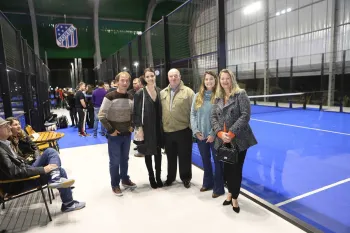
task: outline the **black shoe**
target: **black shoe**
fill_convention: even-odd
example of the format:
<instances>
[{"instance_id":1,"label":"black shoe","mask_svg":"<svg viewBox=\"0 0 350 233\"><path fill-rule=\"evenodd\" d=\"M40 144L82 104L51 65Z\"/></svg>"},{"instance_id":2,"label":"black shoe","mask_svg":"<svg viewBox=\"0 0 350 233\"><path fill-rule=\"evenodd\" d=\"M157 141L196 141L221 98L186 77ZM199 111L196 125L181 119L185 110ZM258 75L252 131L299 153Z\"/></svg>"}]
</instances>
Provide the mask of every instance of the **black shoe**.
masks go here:
<instances>
[{"instance_id":1,"label":"black shoe","mask_svg":"<svg viewBox=\"0 0 350 233\"><path fill-rule=\"evenodd\" d=\"M190 188L191 186L191 185L190 181L184 181L183 183L185 188Z\"/></svg>"},{"instance_id":2,"label":"black shoe","mask_svg":"<svg viewBox=\"0 0 350 233\"><path fill-rule=\"evenodd\" d=\"M233 207L233 211L237 213L241 212L240 211L240 207L239 206L237 207Z\"/></svg>"},{"instance_id":3,"label":"black shoe","mask_svg":"<svg viewBox=\"0 0 350 233\"><path fill-rule=\"evenodd\" d=\"M151 187L154 189L157 189L158 186L156 181L155 181L154 177L150 177L149 179Z\"/></svg>"},{"instance_id":4,"label":"black shoe","mask_svg":"<svg viewBox=\"0 0 350 233\"><path fill-rule=\"evenodd\" d=\"M172 184L172 182L169 182L167 179L164 183L164 186L171 186Z\"/></svg>"},{"instance_id":5,"label":"black shoe","mask_svg":"<svg viewBox=\"0 0 350 233\"><path fill-rule=\"evenodd\" d=\"M232 205L232 200L228 201L226 199L223 203L224 206L228 205Z\"/></svg>"},{"instance_id":6,"label":"black shoe","mask_svg":"<svg viewBox=\"0 0 350 233\"><path fill-rule=\"evenodd\" d=\"M156 180L157 184L158 187L161 188L163 187L163 183L161 179L161 178L158 177Z\"/></svg>"}]
</instances>

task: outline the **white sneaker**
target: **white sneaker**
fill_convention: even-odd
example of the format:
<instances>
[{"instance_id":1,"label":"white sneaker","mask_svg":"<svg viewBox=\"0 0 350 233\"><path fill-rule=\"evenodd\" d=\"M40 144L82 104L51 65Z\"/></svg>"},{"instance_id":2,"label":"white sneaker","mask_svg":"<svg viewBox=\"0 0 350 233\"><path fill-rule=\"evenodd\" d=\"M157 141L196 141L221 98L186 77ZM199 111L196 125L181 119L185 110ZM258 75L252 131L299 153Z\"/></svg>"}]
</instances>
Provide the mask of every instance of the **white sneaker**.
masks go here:
<instances>
[{"instance_id":1,"label":"white sneaker","mask_svg":"<svg viewBox=\"0 0 350 233\"><path fill-rule=\"evenodd\" d=\"M48 187L52 189L57 188L68 188L72 186L75 182L75 180L73 179L60 178L60 179L54 182L50 183L49 183Z\"/></svg>"}]
</instances>

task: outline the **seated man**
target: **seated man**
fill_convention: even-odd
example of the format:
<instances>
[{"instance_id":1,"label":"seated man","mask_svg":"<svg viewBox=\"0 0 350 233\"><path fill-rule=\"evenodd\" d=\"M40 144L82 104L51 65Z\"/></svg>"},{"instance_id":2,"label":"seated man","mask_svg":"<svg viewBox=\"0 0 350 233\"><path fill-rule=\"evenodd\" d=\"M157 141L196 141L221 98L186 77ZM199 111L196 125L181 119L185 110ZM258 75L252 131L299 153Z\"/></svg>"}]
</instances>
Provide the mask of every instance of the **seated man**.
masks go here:
<instances>
[{"instance_id":1,"label":"seated man","mask_svg":"<svg viewBox=\"0 0 350 233\"><path fill-rule=\"evenodd\" d=\"M17 153L15 151L8 140L12 134L10 122L6 121L0 117L0 180L7 180L28 178L37 175L41 175L40 180L41 184L46 184L49 179L49 188L58 188L62 202L61 212L67 212L77 210L85 207L85 203L73 200L72 193L70 186L76 182L72 179L68 179L65 170L61 167L61 163L57 151L50 148L37 158L32 165L27 164L21 156ZM37 180L29 180L31 181L18 182L6 184L2 184L1 187L5 193L13 194L29 190L37 187Z\"/></svg>"}]
</instances>

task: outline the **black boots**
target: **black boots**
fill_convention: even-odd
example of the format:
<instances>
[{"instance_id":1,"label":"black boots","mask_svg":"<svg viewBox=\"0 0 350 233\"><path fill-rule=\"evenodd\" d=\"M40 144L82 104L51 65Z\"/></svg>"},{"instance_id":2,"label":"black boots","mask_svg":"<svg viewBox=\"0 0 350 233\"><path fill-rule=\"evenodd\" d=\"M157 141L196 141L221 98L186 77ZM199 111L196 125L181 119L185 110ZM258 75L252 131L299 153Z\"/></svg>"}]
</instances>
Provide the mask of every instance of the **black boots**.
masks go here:
<instances>
[{"instance_id":1,"label":"black boots","mask_svg":"<svg viewBox=\"0 0 350 233\"><path fill-rule=\"evenodd\" d=\"M161 171L160 170L156 170L156 179L158 188L162 188L163 187L163 183L161 179Z\"/></svg>"},{"instance_id":2,"label":"black boots","mask_svg":"<svg viewBox=\"0 0 350 233\"><path fill-rule=\"evenodd\" d=\"M149 177L150 184L153 189L159 188L163 187L163 183L161 179L160 172L157 171L156 174L156 179L155 179L153 174L150 174Z\"/></svg>"},{"instance_id":3,"label":"black boots","mask_svg":"<svg viewBox=\"0 0 350 233\"><path fill-rule=\"evenodd\" d=\"M156 189L158 186L156 181L155 180L154 176L150 176L149 178L150 184L153 189Z\"/></svg>"},{"instance_id":4,"label":"black boots","mask_svg":"<svg viewBox=\"0 0 350 233\"><path fill-rule=\"evenodd\" d=\"M148 155L145 155L145 161L146 165L149 175L149 179L151 187L154 189L163 187L163 183L161 179L161 154L155 156L155 166L156 174L156 178L155 180L154 173L152 163L152 156Z\"/></svg>"}]
</instances>

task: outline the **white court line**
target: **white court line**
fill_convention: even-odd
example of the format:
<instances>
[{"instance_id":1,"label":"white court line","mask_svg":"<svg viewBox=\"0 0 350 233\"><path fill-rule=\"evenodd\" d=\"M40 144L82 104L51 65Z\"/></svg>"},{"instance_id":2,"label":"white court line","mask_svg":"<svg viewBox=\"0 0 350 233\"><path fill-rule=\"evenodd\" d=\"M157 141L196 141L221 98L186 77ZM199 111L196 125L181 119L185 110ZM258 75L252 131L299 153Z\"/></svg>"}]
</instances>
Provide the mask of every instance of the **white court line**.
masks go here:
<instances>
[{"instance_id":1,"label":"white court line","mask_svg":"<svg viewBox=\"0 0 350 233\"><path fill-rule=\"evenodd\" d=\"M275 206L279 207L292 202L303 198L317 193L331 188L345 183L350 181L350 178L349 178L342 180L324 187L309 192L295 197L279 203L275 204Z\"/></svg>"},{"instance_id":2,"label":"white court line","mask_svg":"<svg viewBox=\"0 0 350 233\"><path fill-rule=\"evenodd\" d=\"M262 122L274 124L288 126L293 127L306 129L318 131L330 133L343 135L350 136L350 134L348 133L339 132L335 131L326 130L315 128L307 127L296 125L282 123L271 121L262 120L251 118L251 120L258 121L258 122Z\"/></svg>"}]
</instances>

